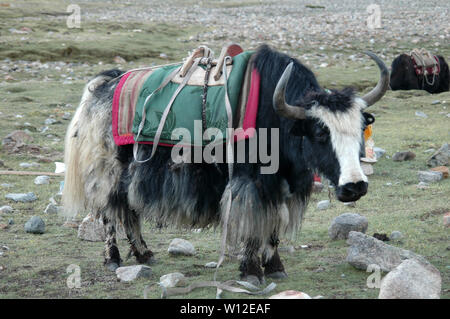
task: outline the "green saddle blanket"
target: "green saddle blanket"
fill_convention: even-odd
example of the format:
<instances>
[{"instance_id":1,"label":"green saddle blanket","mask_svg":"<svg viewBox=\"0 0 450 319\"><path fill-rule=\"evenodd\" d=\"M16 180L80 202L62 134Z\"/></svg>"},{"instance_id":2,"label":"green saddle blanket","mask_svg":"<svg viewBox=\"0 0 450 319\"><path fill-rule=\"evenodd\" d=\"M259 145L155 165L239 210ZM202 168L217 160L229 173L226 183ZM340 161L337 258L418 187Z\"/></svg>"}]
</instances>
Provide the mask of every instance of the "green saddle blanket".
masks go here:
<instances>
[{"instance_id":1,"label":"green saddle blanket","mask_svg":"<svg viewBox=\"0 0 450 319\"><path fill-rule=\"evenodd\" d=\"M167 117L161 134L159 143L173 145L186 140L186 136L171 136L174 129L183 128L190 132L190 144L196 146L206 145L212 141L202 138L202 102L203 86L193 85L186 85L178 94ZM145 107L145 122L137 141L143 143L153 142L158 127L163 113L172 97L180 84L171 81L162 89L149 98ZM216 128L220 130L225 142L228 125L228 120L225 103L225 86L208 86L206 104L206 128ZM142 118L145 100L160 86L168 75L181 65L164 67L154 70L143 84L137 99L132 129L132 132L136 138ZM238 108L240 92L248 62L253 52L244 52L233 57L232 68L227 81L229 99L233 113L233 119Z\"/></svg>"}]
</instances>

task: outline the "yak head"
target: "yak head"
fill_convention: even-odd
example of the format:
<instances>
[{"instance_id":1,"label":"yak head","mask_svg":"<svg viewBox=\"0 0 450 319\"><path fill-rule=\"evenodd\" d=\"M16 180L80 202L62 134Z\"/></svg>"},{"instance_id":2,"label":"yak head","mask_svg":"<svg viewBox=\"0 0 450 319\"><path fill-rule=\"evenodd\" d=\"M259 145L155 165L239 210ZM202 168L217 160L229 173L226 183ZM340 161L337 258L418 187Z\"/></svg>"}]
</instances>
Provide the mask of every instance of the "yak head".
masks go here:
<instances>
[{"instance_id":1,"label":"yak head","mask_svg":"<svg viewBox=\"0 0 450 319\"><path fill-rule=\"evenodd\" d=\"M377 64L381 72L381 77L376 87L362 97L357 97L351 88L338 91L328 91L310 92L294 105L289 105L285 99L285 91L293 66L292 61L288 66L281 77L276 87L273 98L273 104L276 112L281 116L296 120L295 121L290 133L303 137L303 153L308 164L311 168L320 172L336 186L336 194L338 199L344 202L355 201L366 194L368 187L368 180L362 170L360 163L360 152L363 136L363 131L368 114L364 113L364 109L378 101L385 93L389 84L389 73L384 63L373 53L366 52Z\"/></svg>"}]
</instances>

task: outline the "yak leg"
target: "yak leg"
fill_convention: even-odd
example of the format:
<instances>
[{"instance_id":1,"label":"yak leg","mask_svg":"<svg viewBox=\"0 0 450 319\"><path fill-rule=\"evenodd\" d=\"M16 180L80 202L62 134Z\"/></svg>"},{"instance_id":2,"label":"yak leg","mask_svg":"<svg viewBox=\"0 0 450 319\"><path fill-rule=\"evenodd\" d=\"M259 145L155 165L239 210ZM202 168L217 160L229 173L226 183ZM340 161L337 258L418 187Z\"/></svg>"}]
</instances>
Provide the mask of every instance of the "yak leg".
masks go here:
<instances>
[{"instance_id":1,"label":"yak leg","mask_svg":"<svg viewBox=\"0 0 450 319\"><path fill-rule=\"evenodd\" d=\"M133 254L139 264L150 264L154 262L154 255L152 251L148 249L146 243L143 238L141 232L141 220L139 216L135 212L131 210L127 212L123 225L124 224L125 231L130 245L130 250L128 254L128 258Z\"/></svg>"},{"instance_id":2,"label":"yak leg","mask_svg":"<svg viewBox=\"0 0 450 319\"><path fill-rule=\"evenodd\" d=\"M287 275L285 271L279 255L277 250L279 242L278 235L274 232L270 237L266 244L265 248L262 255L262 265L264 268L264 275L269 278L279 279L287 277Z\"/></svg>"},{"instance_id":3,"label":"yak leg","mask_svg":"<svg viewBox=\"0 0 450 319\"><path fill-rule=\"evenodd\" d=\"M109 270L114 271L120 266L121 260L119 250L117 245L116 236L116 227L115 223L105 216L103 219L106 234L105 247L105 259L104 264Z\"/></svg>"},{"instance_id":4,"label":"yak leg","mask_svg":"<svg viewBox=\"0 0 450 319\"><path fill-rule=\"evenodd\" d=\"M264 276L262 271L260 259L258 256L261 245L260 239L249 239L246 244L244 255L239 267L241 279L249 282L255 284L264 284Z\"/></svg>"}]
</instances>

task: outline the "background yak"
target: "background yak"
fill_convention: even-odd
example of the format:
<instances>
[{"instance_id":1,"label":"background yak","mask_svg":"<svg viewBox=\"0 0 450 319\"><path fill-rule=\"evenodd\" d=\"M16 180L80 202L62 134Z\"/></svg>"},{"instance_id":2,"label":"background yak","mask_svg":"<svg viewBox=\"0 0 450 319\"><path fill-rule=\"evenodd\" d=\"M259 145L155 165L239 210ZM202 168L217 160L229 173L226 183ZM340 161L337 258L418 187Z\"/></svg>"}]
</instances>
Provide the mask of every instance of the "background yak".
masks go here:
<instances>
[{"instance_id":1,"label":"background yak","mask_svg":"<svg viewBox=\"0 0 450 319\"><path fill-rule=\"evenodd\" d=\"M314 172L320 172L335 185L337 198L342 201L355 201L367 193L367 179L360 166L359 153L364 122L364 109L377 101L384 95L389 83L389 74L384 63L373 54L369 54L377 63L381 71L381 77L376 87L361 99L350 89L327 92L321 88L312 72L297 60L262 45L257 51L253 62L261 77L260 96L256 128L279 128L279 150L280 168L275 174L260 174L261 163L235 163L232 181L228 179L228 164L186 164L173 166L170 147L159 147L154 157L146 163L137 163L132 156L132 145L116 147L112 134L111 107L114 90L119 80L113 79L123 72L115 70L102 73L87 84L81 102L67 131L65 151L66 173L63 199L66 212L75 214L85 210L91 210L104 221L107 233L105 252L105 265L113 271L120 265L121 260L116 241L116 223L123 223L131 247L130 254L134 255L139 263L149 263L154 255L141 236L141 220L145 218L169 225L185 225L193 227L204 227L218 224L222 221L228 194L232 194L227 239L232 243L242 243L246 249L240 265L241 278L263 281L264 277L285 277L285 271L277 251L280 236L292 235L299 229L312 186ZM149 158L152 145L140 145L138 158Z\"/></svg>"},{"instance_id":2,"label":"background yak","mask_svg":"<svg viewBox=\"0 0 450 319\"><path fill-rule=\"evenodd\" d=\"M391 69L390 86L392 90L412 90L414 89L425 90L431 93L437 93L449 91L450 79L449 67L443 56L438 55L437 57L439 61L440 72L437 76L436 74L433 83L433 75L427 75L427 81L424 77L424 75L417 75L415 71L414 64L410 55L406 54L401 54L392 61Z\"/></svg>"}]
</instances>

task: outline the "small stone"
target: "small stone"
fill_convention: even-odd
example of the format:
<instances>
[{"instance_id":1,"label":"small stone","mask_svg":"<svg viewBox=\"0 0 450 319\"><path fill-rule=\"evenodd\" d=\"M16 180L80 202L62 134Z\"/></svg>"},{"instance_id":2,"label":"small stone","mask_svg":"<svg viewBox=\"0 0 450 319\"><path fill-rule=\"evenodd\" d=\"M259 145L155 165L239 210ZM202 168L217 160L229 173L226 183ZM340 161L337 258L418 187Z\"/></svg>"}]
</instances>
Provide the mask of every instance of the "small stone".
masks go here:
<instances>
[{"instance_id":1,"label":"small stone","mask_svg":"<svg viewBox=\"0 0 450 319\"><path fill-rule=\"evenodd\" d=\"M287 290L271 296L270 295L269 299L312 299L310 296L305 293L299 291L293 290Z\"/></svg>"},{"instance_id":2,"label":"small stone","mask_svg":"<svg viewBox=\"0 0 450 319\"><path fill-rule=\"evenodd\" d=\"M321 200L323 201L319 201L317 205L317 209L321 210L325 210L329 208L331 205L330 201L328 200Z\"/></svg>"},{"instance_id":3,"label":"small stone","mask_svg":"<svg viewBox=\"0 0 450 319\"><path fill-rule=\"evenodd\" d=\"M169 58L168 57L167 54L163 53L160 53L159 57L160 55L160 58L165 59Z\"/></svg>"},{"instance_id":4,"label":"small stone","mask_svg":"<svg viewBox=\"0 0 450 319\"><path fill-rule=\"evenodd\" d=\"M387 151L383 149L378 147L373 147L373 150L376 156L376 158L377 160L381 158L382 158L382 157L386 152Z\"/></svg>"},{"instance_id":5,"label":"small stone","mask_svg":"<svg viewBox=\"0 0 450 319\"><path fill-rule=\"evenodd\" d=\"M349 264L358 269L366 271L369 265L374 264L379 266L382 271L389 272L399 265L404 259L415 259L428 265L428 262L425 258L410 251L385 244L384 242L359 232L351 231L349 234L347 242L350 246L348 250L348 254L346 260Z\"/></svg>"},{"instance_id":6,"label":"small stone","mask_svg":"<svg viewBox=\"0 0 450 319\"><path fill-rule=\"evenodd\" d=\"M70 112L66 112L62 115L62 119L66 120L70 120L71 118L71 114Z\"/></svg>"},{"instance_id":7,"label":"small stone","mask_svg":"<svg viewBox=\"0 0 450 319\"><path fill-rule=\"evenodd\" d=\"M445 166L436 166L438 167L431 168L430 171L439 172L441 172L443 174L443 178L448 178L449 174L449 168Z\"/></svg>"},{"instance_id":8,"label":"small stone","mask_svg":"<svg viewBox=\"0 0 450 319\"><path fill-rule=\"evenodd\" d=\"M209 262L205 264L205 267L208 268L216 268L217 266L217 262Z\"/></svg>"},{"instance_id":9,"label":"small stone","mask_svg":"<svg viewBox=\"0 0 450 319\"><path fill-rule=\"evenodd\" d=\"M151 268L147 266L143 265L136 265L134 266L130 266L120 267L116 269L116 274L118 279L123 282L129 282L139 278L147 278L151 276L152 272Z\"/></svg>"},{"instance_id":10,"label":"small stone","mask_svg":"<svg viewBox=\"0 0 450 319\"><path fill-rule=\"evenodd\" d=\"M50 177L45 175L41 175L43 176L37 176L34 181L34 184L38 185L49 184L50 182Z\"/></svg>"},{"instance_id":11,"label":"small stone","mask_svg":"<svg viewBox=\"0 0 450 319\"><path fill-rule=\"evenodd\" d=\"M290 245L286 246L278 247L278 251L281 252L285 252L291 254L295 253L295 249L294 246Z\"/></svg>"},{"instance_id":12,"label":"small stone","mask_svg":"<svg viewBox=\"0 0 450 319\"><path fill-rule=\"evenodd\" d=\"M444 226L449 227L450 227L450 212L447 212L443 217L443 222Z\"/></svg>"},{"instance_id":13,"label":"small stone","mask_svg":"<svg viewBox=\"0 0 450 319\"><path fill-rule=\"evenodd\" d=\"M441 103L441 101L439 100L435 100L431 102L431 105L436 105Z\"/></svg>"},{"instance_id":14,"label":"small stone","mask_svg":"<svg viewBox=\"0 0 450 319\"><path fill-rule=\"evenodd\" d=\"M13 212L13 208L10 206L5 206L7 205L0 207L0 213L4 214L8 213L12 213Z\"/></svg>"},{"instance_id":15,"label":"small stone","mask_svg":"<svg viewBox=\"0 0 450 319\"><path fill-rule=\"evenodd\" d=\"M416 111L415 114L417 116L423 118L428 118L428 117L425 113L420 111Z\"/></svg>"},{"instance_id":16,"label":"small stone","mask_svg":"<svg viewBox=\"0 0 450 319\"><path fill-rule=\"evenodd\" d=\"M26 222L24 228L27 233L42 234L45 232L45 222L38 216L33 216Z\"/></svg>"},{"instance_id":17,"label":"small stone","mask_svg":"<svg viewBox=\"0 0 450 319\"><path fill-rule=\"evenodd\" d=\"M1 184L0 185L2 188L10 188L14 186L12 184L4 183L3 183Z\"/></svg>"},{"instance_id":18,"label":"small stone","mask_svg":"<svg viewBox=\"0 0 450 319\"><path fill-rule=\"evenodd\" d=\"M442 280L440 273L435 267L430 264L425 264L413 259L405 260L383 278L380 286L379 299L439 299L440 297Z\"/></svg>"},{"instance_id":19,"label":"small stone","mask_svg":"<svg viewBox=\"0 0 450 319\"><path fill-rule=\"evenodd\" d=\"M373 165L368 163L362 162L360 163L361 167L361 168L364 174L367 176L373 175L374 172Z\"/></svg>"},{"instance_id":20,"label":"small stone","mask_svg":"<svg viewBox=\"0 0 450 319\"><path fill-rule=\"evenodd\" d=\"M427 160L427 165L431 167L444 166L448 166L450 162L450 147L448 143L445 143Z\"/></svg>"},{"instance_id":21,"label":"small stone","mask_svg":"<svg viewBox=\"0 0 450 319\"><path fill-rule=\"evenodd\" d=\"M8 225L14 225L15 223L13 219L8 219Z\"/></svg>"},{"instance_id":22,"label":"small stone","mask_svg":"<svg viewBox=\"0 0 450 319\"><path fill-rule=\"evenodd\" d=\"M356 202L346 202L342 204L344 204L344 206L355 208L356 206Z\"/></svg>"},{"instance_id":23,"label":"small stone","mask_svg":"<svg viewBox=\"0 0 450 319\"><path fill-rule=\"evenodd\" d=\"M443 175L441 172L427 171L419 171L418 174L418 178L420 182L432 183L437 182L443 179Z\"/></svg>"},{"instance_id":24,"label":"small stone","mask_svg":"<svg viewBox=\"0 0 450 319\"><path fill-rule=\"evenodd\" d=\"M49 214L58 214L60 208L57 206L51 203L49 204L48 204L44 211L44 213Z\"/></svg>"},{"instance_id":25,"label":"small stone","mask_svg":"<svg viewBox=\"0 0 450 319\"><path fill-rule=\"evenodd\" d=\"M433 149L435 148L432 148L425 150L424 153L433 153L437 150Z\"/></svg>"},{"instance_id":26,"label":"small stone","mask_svg":"<svg viewBox=\"0 0 450 319\"><path fill-rule=\"evenodd\" d=\"M172 288L178 286L183 286L185 283L185 277L182 273L176 272L177 273L172 273L164 275L160 277L160 285L166 288Z\"/></svg>"},{"instance_id":27,"label":"small stone","mask_svg":"<svg viewBox=\"0 0 450 319\"><path fill-rule=\"evenodd\" d=\"M193 245L188 241L183 239L178 238L174 238L171 242L168 249L169 254L174 255L183 255L190 256L195 254L195 249Z\"/></svg>"},{"instance_id":28,"label":"small stone","mask_svg":"<svg viewBox=\"0 0 450 319\"><path fill-rule=\"evenodd\" d=\"M367 218L358 214L354 213L344 213L333 220L331 225L328 230L329 237L333 240L347 239L350 231L357 231L363 233L367 230L368 226L368 222Z\"/></svg>"},{"instance_id":29,"label":"small stone","mask_svg":"<svg viewBox=\"0 0 450 319\"><path fill-rule=\"evenodd\" d=\"M403 234L399 231L393 231L390 236L390 239L393 240L398 240L403 238Z\"/></svg>"},{"instance_id":30,"label":"small stone","mask_svg":"<svg viewBox=\"0 0 450 319\"><path fill-rule=\"evenodd\" d=\"M32 192L28 192L30 193L15 193L7 194L5 197L8 199L10 199L16 202L31 202L37 200L37 199L36 195Z\"/></svg>"},{"instance_id":31,"label":"small stone","mask_svg":"<svg viewBox=\"0 0 450 319\"><path fill-rule=\"evenodd\" d=\"M393 155L392 158L393 161L406 161L413 160L416 156L416 154L410 151L405 151L407 152L398 152Z\"/></svg>"},{"instance_id":32,"label":"small stone","mask_svg":"<svg viewBox=\"0 0 450 319\"><path fill-rule=\"evenodd\" d=\"M52 125L58 123L58 121L54 119L50 118L47 118L44 122L45 125Z\"/></svg>"}]
</instances>

